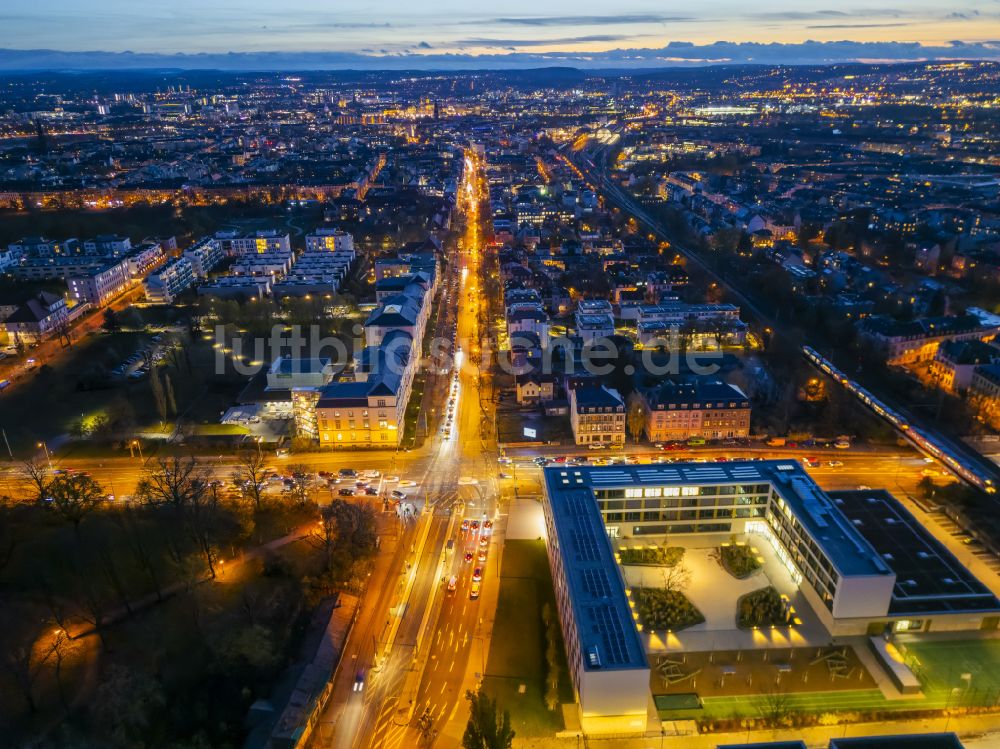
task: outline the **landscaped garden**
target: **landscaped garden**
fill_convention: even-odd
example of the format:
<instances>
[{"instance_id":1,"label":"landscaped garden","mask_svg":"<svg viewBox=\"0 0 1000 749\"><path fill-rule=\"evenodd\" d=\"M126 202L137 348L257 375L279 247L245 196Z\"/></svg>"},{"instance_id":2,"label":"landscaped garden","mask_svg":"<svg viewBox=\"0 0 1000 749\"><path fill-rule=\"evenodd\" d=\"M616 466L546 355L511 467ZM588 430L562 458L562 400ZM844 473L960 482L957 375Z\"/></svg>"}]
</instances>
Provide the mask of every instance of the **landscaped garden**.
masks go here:
<instances>
[{"instance_id":1,"label":"landscaped garden","mask_svg":"<svg viewBox=\"0 0 1000 749\"><path fill-rule=\"evenodd\" d=\"M781 626L789 624L792 618L788 603L774 587L770 586L747 594L740 598L737 605L737 625L743 628Z\"/></svg>"},{"instance_id":2,"label":"landscaped garden","mask_svg":"<svg viewBox=\"0 0 1000 749\"><path fill-rule=\"evenodd\" d=\"M744 579L762 568L762 563L756 550L746 544L733 541L720 547L720 558L726 571L738 579Z\"/></svg>"},{"instance_id":3,"label":"landscaped garden","mask_svg":"<svg viewBox=\"0 0 1000 749\"><path fill-rule=\"evenodd\" d=\"M681 591L671 589L651 588L634 588L631 594L635 603L640 623L645 631L677 631L704 622L704 617L701 613Z\"/></svg>"},{"instance_id":4,"label":"landscaped garden","mask_svg":"<svg viewBox=\"0 0 1000 749\"><path fill-rule=\"evenodd\" d=\"M618 551L620 563L624 565L665 566L674 567L682 561L685 551L684 547L667 547L651 546L649 547L623 548Z\"/></svg>"}]
</instances>

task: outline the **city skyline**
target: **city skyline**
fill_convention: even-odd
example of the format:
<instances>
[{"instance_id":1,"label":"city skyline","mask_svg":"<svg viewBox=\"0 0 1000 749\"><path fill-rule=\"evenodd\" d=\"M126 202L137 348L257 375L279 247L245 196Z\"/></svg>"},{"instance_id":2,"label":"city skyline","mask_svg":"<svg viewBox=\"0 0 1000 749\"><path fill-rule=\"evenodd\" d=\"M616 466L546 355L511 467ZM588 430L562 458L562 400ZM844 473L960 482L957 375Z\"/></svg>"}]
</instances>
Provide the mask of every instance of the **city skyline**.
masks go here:
<instances>
[{"instance_id":1,"label":"city skyline","mask_svg":"<svg viewBox=\"0 0 1000 749\"><path fill-rule=\"evenodd\" d=\"M113 66L156 67L282 68L392 67L436 68L571 65L582 67L658 67L676 65L758 62L811 63L948 58L998 59L1000 16L995 3L974 0L949 8L892 1L873 7L855 2L835 8L819 0L796 4L780 1L755 10L724 0L713 0L695 7L668 7L644 0L629 2L611 11L595 3L552 2L540 13L535 5L519 0L500 9L480 3L441 2L416 10L399 0L379 0L353 10L332 10L313 0L296 3L292 11L254 0L236 5L223 0L147 4L141 8L116 0L82 8L68 0L16 1L0 14L5 31L0 32L0 65L6 68L57 67L100 67L100 61Z\"/></svg>"}]
</instances>

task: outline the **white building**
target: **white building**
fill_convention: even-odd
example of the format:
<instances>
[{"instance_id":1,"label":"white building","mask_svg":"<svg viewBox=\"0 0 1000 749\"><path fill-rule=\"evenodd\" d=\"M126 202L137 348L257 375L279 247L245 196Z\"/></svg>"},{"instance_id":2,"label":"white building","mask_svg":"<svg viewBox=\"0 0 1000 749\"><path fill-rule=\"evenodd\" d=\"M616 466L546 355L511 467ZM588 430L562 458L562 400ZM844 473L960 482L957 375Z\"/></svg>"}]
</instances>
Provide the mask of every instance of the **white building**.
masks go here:
<instances>
[{"instance_id":1,"label":"white building","mask_svg":"<svg viewBox=\"0 0 1000 749\"><path fill-rule=\"evenodd\" d=\"M306 251L313 251L326 250L326 251L355 253L354 243L352 235L339 229L327 228L319 228L312 234L306 236Z\"/></svg>"}]
</instances>

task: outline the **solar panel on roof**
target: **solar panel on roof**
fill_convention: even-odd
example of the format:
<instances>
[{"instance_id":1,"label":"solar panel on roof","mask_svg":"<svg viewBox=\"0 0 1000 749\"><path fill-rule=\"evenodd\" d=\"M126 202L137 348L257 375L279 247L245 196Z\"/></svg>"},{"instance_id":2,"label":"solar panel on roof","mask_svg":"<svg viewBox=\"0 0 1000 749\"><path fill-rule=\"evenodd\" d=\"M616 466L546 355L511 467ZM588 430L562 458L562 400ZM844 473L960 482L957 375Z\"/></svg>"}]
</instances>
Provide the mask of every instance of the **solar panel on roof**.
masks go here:
<instances>
[{"instance_id":1,"label":"solar panel on roof","mask_svg":"<svg viewBox=\"0 0 1000 749\"><path fill-rule=\"evenodd\" d=\"M593 623L594 632L601 636L604 648L607 655L606 662L613 664L628 664L630 660L624 631L621 620L613 606L607 605L597 605L585 607L590 619Z\"/></svg>"},{"instance_id":2,"label":"solar panel on roof","mask_svg":"<svg viewBox=\"0 0 1000 749\"><path fill-rule=\"evenodd\" d=\"M583 570L582 573L584 588L592 597L599 599L605 599L611 597L611 590L609 581L605 570L601 569L588 568Z\"/></svg>"}]
</instances>

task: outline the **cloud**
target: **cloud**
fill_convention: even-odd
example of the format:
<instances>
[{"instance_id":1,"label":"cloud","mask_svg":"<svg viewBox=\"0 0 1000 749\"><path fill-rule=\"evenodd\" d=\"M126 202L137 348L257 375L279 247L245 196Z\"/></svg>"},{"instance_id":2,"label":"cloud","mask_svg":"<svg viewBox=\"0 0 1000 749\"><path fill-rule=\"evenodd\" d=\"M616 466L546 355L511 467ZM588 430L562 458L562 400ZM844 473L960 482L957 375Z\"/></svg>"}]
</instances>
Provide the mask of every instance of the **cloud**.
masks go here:
<instances>
[{"instance_id":1,"label":"cloud","mask_svg":"<svg viewBox=\"0 0 1000 749\"><path fill-rule=\"evenodd\" d=\"M889 22L885 23L838 24L833 24L811 25L805 27L808 29L850 29L873 28L881 28L900 27L912 25L910 22Z\"/></svg>"},{"instance_id":2,"label":"cloud","mask_svg":"<svg viewBox=\"0 0 1000 749\"><path fill-rule=\"evenodd\" d=\"M624 35L614 35L607 34L572 37L568 37L549 39L510 39L474 38L459 40L456 44L462 47L502 47L510 49L525 47L547 46L563 44L574 44L604 42L616 42L625 40L631 37Z\"/></svg>"},{"instance_id":3,"label":"cloud","mask_svg":"<svg viewBox=\"0 0 1000 749\"><path fill-rule=\"evenodd\" d=\"M642 24L695 21L699 19L683 16L675 16L659 14L621 14L620 15L556 16L522 17L505 17L493 19L492 23L523 26L596 26Z\"/></svg>"},{"instance_id":4,"label":"cloud","mask_svg":"<svg viewBox=\"0 0 1000 749\"><path fill-rule=\"evenodd\" d=\"M82 52L0 49L0 71L209 69L239 71L372 70L422 69L427 70L511 69L561 66L585 69L644 70L717 64L811 65L872 61L897 62L958 59L1000 61L1000 41L974 42L955 41L938 45L923 45L916 42L860 42L843 40L830 42L809 41L801 43L759 43L719 41L704 45L678 41L659 48L616 49L600 52L584 52L569 50L538 52L499 49L481 54L428 52L401 53L397 50L380 49L376 52L328 52L324 51L242 52L186 54ZM513 40L493 39L490 44L504 44Z\"/></svg>"},{"instance_id":5,"label":"cloud","mask_svg":"<svg viewBox=\"0 0 1000 749\"><path fill-rule=\"evenodd\" d=\"M751 17L764 20L777 20L781 21L790 20L809 20L836 17L847 17L848 13L842 11L832 10L819 10L815 11L792 11L752 13Z\"/></svg>"}]
</instances>

